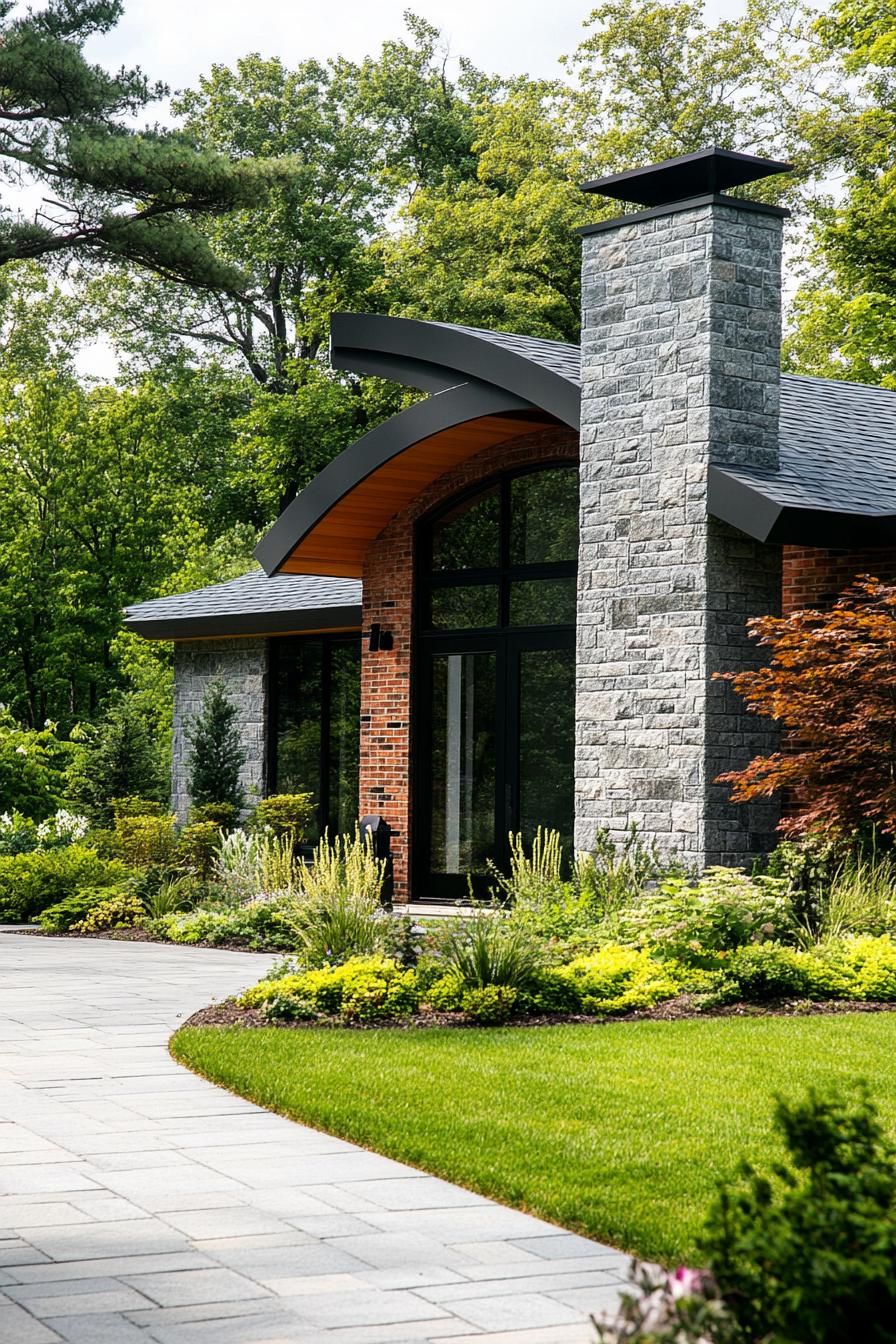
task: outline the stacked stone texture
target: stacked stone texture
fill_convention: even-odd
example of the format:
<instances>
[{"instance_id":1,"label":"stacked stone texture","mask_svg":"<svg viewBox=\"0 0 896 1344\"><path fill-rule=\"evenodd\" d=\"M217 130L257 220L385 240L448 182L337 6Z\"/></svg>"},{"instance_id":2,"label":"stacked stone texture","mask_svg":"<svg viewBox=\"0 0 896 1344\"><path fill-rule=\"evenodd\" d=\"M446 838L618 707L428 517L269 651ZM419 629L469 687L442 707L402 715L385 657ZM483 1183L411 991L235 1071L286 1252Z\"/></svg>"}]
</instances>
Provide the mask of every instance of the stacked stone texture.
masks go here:
<instances>
[{"instance_id":1,"label":"stacked stone texture","mask_svg":"<svg viewBox=\"0 0 896 1344\"><path fill-rule=\"evenodd\" d=\"M710 463L776 467L778 458L781 290L781 218L716 202L630 222L584 237L583 292L581 483L576 754L576 844L587 849L598 826L607 825L618 838L632 819L666 851L674 849L695 864L740 863L771 842L776 817L771 806L733 806L715 776L775 747L771 726L746 714L727 684L712 680L715 673L755 666L760 656L744 630L748 617L781 609L781 548L763 546L706 514L707 476Z\"/></svg>"},{"instance_id":2,"label":"stacked stone texture","mask_svg":"<svg viewBox=\"0 0 896 1344\"><path fill-rule=\"evenodd\" d=\"M193 719L201 712L205 692L211 681L222 680L228 697L238 711L237 722L245 758L240 775L247 810L264 795L266 750L266 706L268 663L267 639L262 638L185 641L175 643L174 662L175 684L173 735L172 808L180 822L186 821L191 802L189 794L189 763L190 747L187 732Z\"/></svg>"}]
</instances>

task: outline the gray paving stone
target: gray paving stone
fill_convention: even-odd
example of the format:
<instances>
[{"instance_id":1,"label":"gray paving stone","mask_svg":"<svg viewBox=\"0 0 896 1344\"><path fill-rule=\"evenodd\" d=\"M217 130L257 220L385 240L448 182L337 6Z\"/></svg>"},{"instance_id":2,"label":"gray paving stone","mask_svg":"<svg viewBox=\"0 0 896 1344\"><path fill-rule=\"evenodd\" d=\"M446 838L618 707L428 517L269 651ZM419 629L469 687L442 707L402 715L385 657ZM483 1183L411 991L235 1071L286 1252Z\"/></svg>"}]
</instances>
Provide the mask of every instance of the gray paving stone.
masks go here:
<instances>
[{"instance_id":1,"label":"gray paving stone","mask_svg":"<svg viewBox=\"0 0 896 1344\"><path fill-rule=\"evenodd\" d=\"M513 1344L573 1344L591 1337L586 1310L611 1295L626 1258L401 1164L266 1112L179 1069L167 1053L167 1037L182 1016L261 977L272 960L263 956L85 940L45 940L0 932L0 1283L0 1344L317 1344L423 1344L442 1339L501 1340L508 1313L525 1322Z\"/></svg>"},{"instance_id":2,"label":"gray paving stone","mask_svg":"<svg viewBox=\"0 0 896 1344\"><path fill-rule=\"evenodd\" d=\"M0 1344L57 1344L62 1337L53 1329L39 1321L27 1311L15 1303L4 1301L0 1303Z\"/></svg>"}]
</instances>

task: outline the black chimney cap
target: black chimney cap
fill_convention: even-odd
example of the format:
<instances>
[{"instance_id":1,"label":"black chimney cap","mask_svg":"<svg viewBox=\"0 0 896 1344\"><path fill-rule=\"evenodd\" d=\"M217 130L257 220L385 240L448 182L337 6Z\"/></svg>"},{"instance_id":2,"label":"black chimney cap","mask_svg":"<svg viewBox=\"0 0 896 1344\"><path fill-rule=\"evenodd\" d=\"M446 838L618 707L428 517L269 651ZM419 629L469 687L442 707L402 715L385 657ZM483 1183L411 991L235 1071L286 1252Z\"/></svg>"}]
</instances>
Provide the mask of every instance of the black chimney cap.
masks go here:
<instances>
[{"instance_id":1,"label":"black chimney cap","mask_svg":"<svg viewBox=\"0 0 896 1344\"><path fill-rule=\"evenodd\" d=\"M670 159L659 164L610 175L584 183L580 190L650 207L661 206L692 197L712 195L779 173L790 171L793 165L735 151L713 147Z\"/></svg>"}]
</instances>

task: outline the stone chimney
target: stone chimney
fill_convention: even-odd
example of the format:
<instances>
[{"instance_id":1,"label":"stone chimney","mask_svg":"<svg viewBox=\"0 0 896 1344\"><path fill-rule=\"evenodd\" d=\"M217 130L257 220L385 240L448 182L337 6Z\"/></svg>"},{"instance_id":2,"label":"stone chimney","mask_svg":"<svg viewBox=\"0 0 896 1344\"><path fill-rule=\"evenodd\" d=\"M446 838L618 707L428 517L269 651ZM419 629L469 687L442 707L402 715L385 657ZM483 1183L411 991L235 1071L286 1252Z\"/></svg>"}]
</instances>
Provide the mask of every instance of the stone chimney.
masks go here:
<instances>
[{"instance_id":1,"label":"stone chimney","mask_svg":"<svg viewBox=\"0 0 896 1344\"><path fill-rule=\"evenodd\" d=\"M648 207L583 229L581 492L576 715L576 846L589 849L600 825L620 837L631 820L666 852L674 850L694 866L743 863L774 842L775 811L771 805L732 805L727 787L713 783L720 771L738 768L776 744L771 725L744 712L739 698L714 673L756 666L762 659L744 628L749 617L781 610L781 548L757 542L707 513L707 480L711 463L770 469L778 466L782 209L721 193L789 166L716 148L586 184L584 189Z\"/></svg>"}]
</instances>

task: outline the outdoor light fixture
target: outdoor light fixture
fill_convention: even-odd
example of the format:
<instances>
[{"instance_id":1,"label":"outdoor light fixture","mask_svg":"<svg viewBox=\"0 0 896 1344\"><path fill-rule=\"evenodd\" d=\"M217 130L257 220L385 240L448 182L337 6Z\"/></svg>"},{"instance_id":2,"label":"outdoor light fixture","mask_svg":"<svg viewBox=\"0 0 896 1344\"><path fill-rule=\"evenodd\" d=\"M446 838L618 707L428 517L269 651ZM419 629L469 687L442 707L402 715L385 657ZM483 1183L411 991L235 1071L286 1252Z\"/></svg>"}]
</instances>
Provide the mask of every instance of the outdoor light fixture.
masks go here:
<instances>
[{"instance_id":1,"label":"outdoor light fixture","mask_svg":"<svg viewBox=\"0 0 896 1344\"><path fill-rule=\"evenodd\" d=\"M370 652L385 651L390 651L393 647L393 637L391 632L383 631L379 623L373 623L370 630L368 647Z\"/></svg>"}]
</instances>

